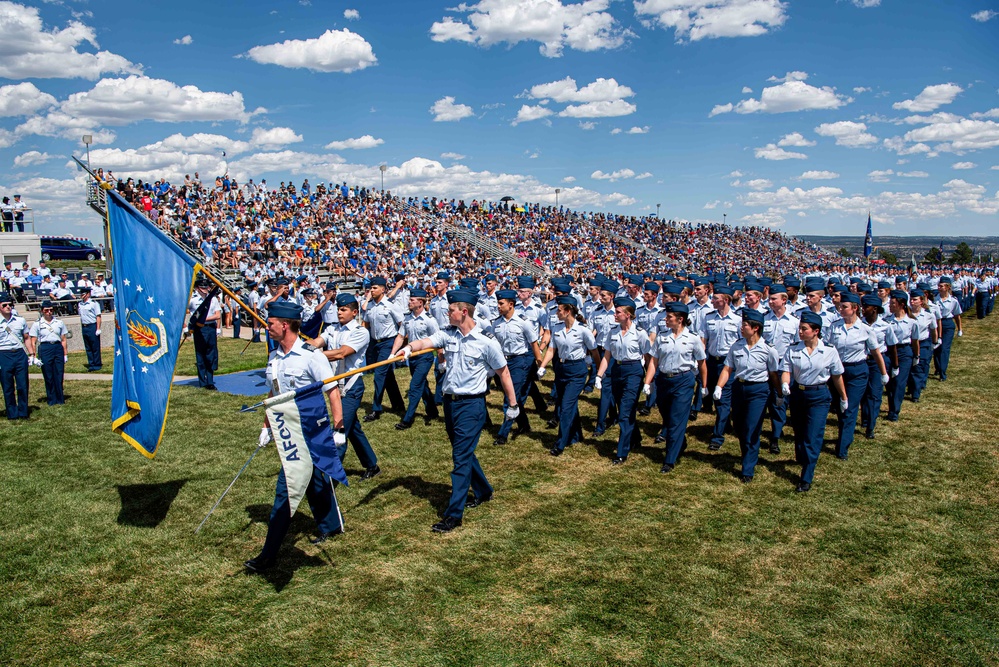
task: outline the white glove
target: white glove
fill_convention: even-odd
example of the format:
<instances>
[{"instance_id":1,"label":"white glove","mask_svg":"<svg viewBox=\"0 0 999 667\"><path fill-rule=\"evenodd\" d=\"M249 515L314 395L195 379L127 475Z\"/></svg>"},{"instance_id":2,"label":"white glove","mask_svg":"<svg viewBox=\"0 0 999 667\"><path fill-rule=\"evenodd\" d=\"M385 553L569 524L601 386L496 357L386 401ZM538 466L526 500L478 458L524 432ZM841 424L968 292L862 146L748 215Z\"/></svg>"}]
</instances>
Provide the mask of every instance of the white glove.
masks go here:
<instances>
[{"instance_id":1,"label":"white glove","mask_svg":"<svg viewBox=\"0 0 999 667\"><path fill-rule=\"evenodd\" d=\"M784 398L785 397L790 395L790 387L789 383L782 383L781 386L781 394Z\"/></svg>"},{"instance_id":2,"label":"white glove","mask_svg":"<svg viewBox=\"0 0 999 667\"><path fill-rule=\"evenodd\" d=\"M507 407L504 413L504 418L507 420L513 420L517 418L520 414L520 408L516 404L511 406Z\"/></svg>"},{"instance_id":3,"label":"white glove","mask_svg":"<svg viewBox=\"0 0 999 667\"><path fill-rule=\"evenodd\" d=\"M723 387L719 386L715 386L713 393L713 397L715 401L720 401L722 398Z\"/></svg>"},{"instance_id":4,"label":"white glove","mask_svg":"<svg viewBox=\"0 0 999 667\"><path fill-rule=\"evenodd\" d=\"M68 355L64 355L64 363L67 363L68 361Z\"/></svg>"},{"instance_id":5,"label":"white glove","mask_svg":"<svg viewBox=\"0 0 999 667\"><path fill-rule=\"evenodd\" d=\"M841 399L840 401L840 405L841 411L845 412L849 407L849 404L848 399Z\"/></svg>"},{"instance_id":6,"label":"white glove","mask_svg":"<svg viewBox=\"0 0 999 667\"><path fill-rule=\"evenodd\" d=\"M95 336L99 337L101 334L101 330L102 329L98 328L95 331Z\"/></svg>"},{"instance_id":7,"label":"white glove","mask_svg":"<svg viewBox=\"0 0 999 667\"><path fill-rule=\"evenodd\" d=\"M599 375L595 379L594 386L597 391L602 390L602 379Z\"/></svg>"},{"instance_id":8,"label":"white glove","mask_svg":"<svg viewBox=\"0 0 999 667\"><path fill-rule=\"evenodd\" d=\"M396 356L401 356L404 360L408 361L413 352L410 345L407 345L397 351Z\"/></svg>"},{"instance_id":9,"label":"white glove","mask_svg":"<svg viewBox=\"0 0 999 667\"><path fill-rule=\"evenodd\" d=\"M933 345L933 349L935 350L941 347L942 345L942 340L938 338L936 342Z\"/></svg>"},{"instance_id":10,"label":"white glove","mask_svg":"<svg viewBox=\"0 0 999 667\"><path fill-rule=\"evenodd\" d=\"M900 372L900 368L899 367L895 367L891 369L891 376L892 378L896 378L898 376Z\"/></svg>"},{"instance_id":11,"label":"white glove","mask_svg":"<svg viewBox=\"0 0 999 667\"><path fill-rule=\"evenodd\" d=\"M272 434L270 429L265 426L261 430L258 442L258 447L263 447L267 446L272 439Z\"/></svg>"},{"instance_id":12,"label":"white glove","mask_svg":"<svg viewBox=\"0 0 999 667\"><path fill-rule=\"evenodd\" d=\"M649 397L651 394L651 385L647 383L643 385L642 389L642 393L645 397Z\"/></svg>"},{"instance_id":13,"label":"white glove","mask_svg":"<svg viewBox=\"0 0 999 667\"><path fill-rule=\"evenodd\" d=\"M30 355L28 359L28 365L31 366L36 366L36 359L35 355Z\"/></svg>"},{"instance_id":14,"label":"white glove","mask_svg":"<svg viewBox=\"0 0 999 667\"><path fill-rule=\"evenodd\" d=\"M881 377L883 385L887 385L888 384L890 380L890 376L887 374L882 374Z\"/></svg>"},{"instance_id":15,"label":"white glove","mask_svg":"<svg viewBox=\"0 0 999 667\"><path fill-rule=\"evenodd\" d=\"M347 441L346 435L344 431L334 430L333 433L333 438L334 444L338 447L345 445Z\"/></svg>"},{"instance_id":16,"label":"white glove","mask_svg":"<svg viewBox=\"0 0 999 667\"><path fill-rule=\"evenodd\" d=\"M958 337L962 337L963 335L963 330L958 330L957 335Z\"/></svg>"},{"instance_id":17,"label":"white glove","mask_svg":"<svg viewBox=\"0 0 999 667\"><path fill-rule=\"evenodd\" d=\"M709 393L709 389L707 387L703 386L702 386L700 390L700 394L702 398L707 397Z\"/></svg>"},{"instance_id":18,"label":"white glove","mask_svg":"<svg viewBox=\"0 0 999 667\"><path fill-rule=\"evenodd\" d=\"M547 372L547 368L545 367L540 367L537 372L537 378L539 379L543 378L546 374Z\"/></svg>"},{"instance_id":19,"label":"white glove","mask_svg":"<svg viewBox=\"0 0 999 667\"><path fill-rule=\"evenodd\" d=\"M438 369L442 372L446 371L446 360L441 360L438 365Z\"/></svg>"}]
</instances>

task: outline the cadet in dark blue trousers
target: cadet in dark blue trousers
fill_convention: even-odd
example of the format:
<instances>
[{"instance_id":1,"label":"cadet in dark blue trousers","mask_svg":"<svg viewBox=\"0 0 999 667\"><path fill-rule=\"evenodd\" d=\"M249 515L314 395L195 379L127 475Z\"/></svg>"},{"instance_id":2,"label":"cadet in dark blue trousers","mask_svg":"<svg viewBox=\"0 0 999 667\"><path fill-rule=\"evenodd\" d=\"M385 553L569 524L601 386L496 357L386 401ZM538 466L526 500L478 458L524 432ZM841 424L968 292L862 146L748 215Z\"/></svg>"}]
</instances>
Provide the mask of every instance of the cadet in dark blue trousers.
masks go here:
<instances>
[{"instance_id":1,"label":"cadet in dark blue trousers","mask_svg":"<svg viewBox=\"0 0 999 667\"><path fill-rule=\"evenodd\" d=\"M13 297L8 293L0 291L0 377L8 420L27 419L29 415L28 404L28 366L29 356L34 356L34 350L25 319L13 314Z\"/></svg>"},{"instance_id":2,"label":"cadet in dark blue trousers","mask_svg":"<svg viewBox=\"0 0 999 667\"><path fill-rule=\"evenodd\" d=\"M594 311L593 322L589 323L593 331L598 347L599 354L603 357L606 350L606 339L615 323L615 308L613 302L616 294L620 287L619 282L607 279L602 283L599 295L600 306ZM597 421L593 434L596 438L603 435L606 430L608 420L615 420L618 414L613 392L601 392L598 410ZM611 358L605 371L612 371L614 362ZM593 380L596 388L596 373Z\"/></svg>"},{"instance_id":3,"label":"cadet in dark blue trousers","mask_svg":"<svg viewBox=\"0 0 999 667\"><path fill-rule=\"evenodd\" d=\"M702 321L700 334L706 350L709 394L713 399L716 415L715 424L708 450L719 451L724 443L724 436L730 420L731 412L732 390L730 386L723 388L718 398L714 399L714 391L724 365L725 359L732 345L739 339L741 327L741 317L730 308L734 290L726 286L720 285L715 288L712 298L713 311L707 313Z\"/></svg>"},{"instance_id":4,"label":"cadet in dark blue trousers","mask_svg":"<svg viewBox=\"0 0 999 667\"><path fill-rule=\"evenodd\" d=\"M100 339L102 322L100 305L91 299L91 287L82 287L81 292L81 299L78 308L85 348L88 360L87 368L88 372L96 372L102 370L102 361Z\"/></svg>"},{"instance_id":5,"label":"cadet in dark blue trousers","mask_svg":"<svg viewBox=\"0 0 999 667\"><path fill-rule=\"evenodd\" d=\"M386 296L386 278L378 276L371 279L371 298L364 312L363 320L371 336L366 360L369 365L389 358L400 325L405 316ZM374 385L371 412L363 418L366 423L380 418L383 410L382 403L383 394L387 391L392 410L398 412L403 410L404 403L394 373L393 364L379 366L373 371Z\"/></svg>"},{"instance_id":6,"label":"cadet in dark blue trousers","mask_svg":"<svg viewBox=\"0 0 999 667\"><path fill-rule=\"evenodd\" d=\"M222 310L217 298L212 296L212 302L207 307L204 320L194 314L200 309L210 292L212 284L208 279L200 276L195 283L195 292L189 302L188 309L191 316L190 329L193 334L197 370L200 386L210 390L215 390L214 379L214 373L218 367L217 328L221 321Z\"/></svg>"},{"instance_id":7,"label":"cadet in dark blue trousers","mask_svg":"<svg viewBox=\"0 0 999 667\"><path fill-rule=\"evenodd\" d=\"M421 399L424 401L427 420L437 419L438 409L428 385L428 375L434 361L434 355L424 354L411 359L409 363L411 379L408 391L408 400L407 409L401 421L394 426L398 430L405 430L412 426ZM427 337L440 330L435 319L425 309L428 296L427 291L421 288L412 288L409 293L409 310L401 326L390 356L394 356L407 340L418 340Z\"/></svg>"},{"instance_id":8,"label":"cadet in dark blue trousers","mask_svg":"<svg viewBox=\"0 0 999 667\"><path fill-rule=\"evenodd\" d=\"M742 313L741 339L733 343L727 355L714 390L714 399L720 401L725 385L732 381L732 418L739 441L742 457L741 481L746 484L752 481L759 455L760 441L771 386L776 386L779 361L777 351L762 338L764 318L760 311L747 308Z\"/></svg>"},{"instance_id":9,"label":"cadet in dark blue trousers","mask_svg":"<svg viewBox=\"0 0 999 667\"><path fill-rule=\"evenodd\" d=\"M42 318L30 326L30 334L33 346L37 353L45 384L48 405L64 404L64 369L68 353L67 339L68 329L62 320L54 317L54 306L50 300L44 300L41 305Z\"/></svg>"},{"instance_id":10,"label":"cadet in dark blue trousers","mask_svg":"<svg viewBox=\"0 0 999 667\"><path fill-rule=\"evenodd\" d=\"M893 422L898 421L908 379L913 363L918 363L918 328L915 321L911 318L908 303L908 294L900 290L892 290L890 294L890 306L892 313L884 318L892 329L892 335L896 342L893 357L897 363L890 371L891 378L887 387L888 399L888 407L887 420Z\"/></svg>"},{"instance_id":11,"label":"cadet in dark blue trousers","mask_svg":"<svg viewBox=\"0 0 999 667\"><path fill-rule=\"evenodd\" d=\"M516 312L517 294L515 290L498 290L496 293L499 316L493 320L489 330L502 347L517 398L518 405L524 405L535 377L536 362L539 366L542 359L538 342L539 338L537 326L524 318ZM494 440L494 444L501 445L507 443L513 425L512 421L504 420ZM517 419L518 430L515 435L530 433L531 427L526 412L522 410Z\"/></svg>"},{"instance_id":12,"label":"cadet in dark blue trousers","mask_svg":"<svg viewBox=\"0 0 999 667\"><path fill-rule=\"evenodd\" d=\"M452 448L453 469L451 474L452 494L442 520L431 526L434 532L447 533L461 525L464 509L476 507L492 499L493 491L474 453L487 417L485 398L490 370L498 376L509 406L503 416L508 420L515 420L520 411L508 368L499 343L484 334L473 318L478 295L472 290L453 290L448 293L450 326L426 338L412 342L400 350L401 357L408 359L411 353L432 347L442 349L446 360L446 369L443 381L445 425Z\"/></svg>"},{"instance_id":13,"label":"cadet in dark blue trousers","mask_svg":"<svg viewBox=\"0 0 999 667\"><path fill-rule=\"evenodd\" d=\"M910 312L917 325L917 334L919 349L919 363L913 366L907 386L907 390L913 402L918 403L928 381L930 369L930 362L935 349L940 346L935 316L926 303L931 296L922 289L917 288L910 290Z\"/></svg>"},{"instance_id":14,"label":"cadet in dark blue trousers","mask_svg":"<svg viewBox=\"0 0 999 667\"><path fill-rule=\"evenodd\" d=\"M962 324L962 308L960 302L952 293L952 278L948 276L942 276L938 282L939 295L936 302L940 309L941 344L934 352L934 363L935 371L941 381L946 381L951 351L955 333L959 336L963 335Z\"/></svg>"},{"instance_id":15,"label":"cadet in dark blue trousers","mask_svg":"<svg viewBox=\"0 0 999 667\"><path fill-rule=\"evenodd\" d=\"M881 299L874 295L868 295L861 299L865 323L870 327L876 336L881 357L880 367L874 355L868 356L868 383L862 400L861 411L861 423L867 439L874 439L876 423L879 416L885 390L890 378L886 373L887 369L898 366L895 356L895 342L893 329L880 316L884 311Z\"/></svg>"},{"instance_id":16,"label":"cadet in dark blue trousers","mask_svg":"<svg viewBox=\"0 0 999 667\"><path fill-rule=\"evenodd\" d=\"M794 344L788 349L782 362L781 392L785 399L790 398L790 412L795 441L795 460L802 466L801 479L795 490L800 493L811 490L815 469L823 444L827 416L830 408L831 398L828 383L832 383L840 399L840 407L844 409L849 407L842 379L843 367L836 349L821 342L822 317L814 312L803 311L800 316L799 334L800 342Z\"/></svg>"}]
</instances>

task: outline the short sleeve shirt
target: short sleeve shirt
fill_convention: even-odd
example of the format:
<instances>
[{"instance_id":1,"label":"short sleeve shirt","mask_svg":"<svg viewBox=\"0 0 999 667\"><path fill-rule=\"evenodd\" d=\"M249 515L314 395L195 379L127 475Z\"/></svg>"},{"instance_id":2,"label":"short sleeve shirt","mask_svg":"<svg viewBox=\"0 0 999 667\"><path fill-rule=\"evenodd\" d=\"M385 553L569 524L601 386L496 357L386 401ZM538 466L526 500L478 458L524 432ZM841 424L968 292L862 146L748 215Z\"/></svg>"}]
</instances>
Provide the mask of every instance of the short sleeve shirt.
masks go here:
<instances>
[{"instance_id":1,"label":"short sleeve shirt","mask_svg":"<svg viewBox=\"0 0 999 667\"><path fill-rule=\"evenodd\" d=\"M506 361L499 343L495 340L486 336L477 325L467 334L462 334L458 327L450 326L429 336L434 347L441 348L445 357L446 371L442 383L442 389L445 394L464 395L485 394L490 371L497 371L506 366Z\"/></svg>"},{"instance_id":2,"label":"short sleeve shirt","mask_svg":"<svg viewBox=\"0 0 999 667\"><path fill-rule=\"evenodd\" d=\"M781 365L781 371L789 372L794 383L806 386L825 384L832 375L843 375L842 363L838 353L835 348L826 344L820 340L813 352L809 355L803 342L796 343L789 348L785 355Z\"/></svg>"},{"instance_id":3,"label":"short sleeve shirt","mask_svg":"<svg viewBox=\"0 0 999 667\"><path fill-rule=\"evenodd\" d=\"M706 359L706 352L702 341L700 337L688 329L684 329L679 336L675 336L671 329L658 332L655 342L652 347L652 353L657 361L657 372L661 373L670 374L696 370L698 361Z\"/></svg>"},{"instance_id":4,"label":"short sleeve shirt","mask_svg":"<svg viewBox=\"0 0 999 667\"><path fill-rule=\"evenodd\" d=\"M44 318L37 321L31 325L29 335L34 338L37 338L40 343L61 343L62 337L68 333L68 329L61 319L55 318L49 323Z\"/></svg>"},{"instance_id":5,"label":"short sleeve shirt","mask_svg":"<svg viewBox=\"0 0 999 667\"><path fill-rule=\"evenodd\" d=\"M746 382L761 382L769 380L769 372L775 372L779 370L779 358L776 350L760 338L754 346L750 347L744 338L740 338L730 349L726 357L725 365L733 370L732 374L734 379Z\"/></svg>"},{"instance_id":6,"label":"short sleeve shirt","mask_svg":"<svg viewBox=\"0 0 999 667\"><path fill-rule=\"evenodd\" d=\"M563 362L569 362L582 360L593 350L597 347L596 340L591 330L584 325L577 322L567 329L564 323L559 322L552 327L551 341L557 352L559 360Z\"/></svg>"},{"instance_id":7,"label":"short sleeve shirt","mask_svg":"<svg viewBox=\"0 0 999 667\"><path fill-rule=\"evenodd\" d=\"M332 378L333 374L330 364L321 352L306 348L302 339L297 339L288 352L283 352L280 346L271 352L266 369L267 383L274 395L280 394L307 386L315 382ZM325 390L329 391L336 386L331 382Z\"/></svg>"}]
</instances>

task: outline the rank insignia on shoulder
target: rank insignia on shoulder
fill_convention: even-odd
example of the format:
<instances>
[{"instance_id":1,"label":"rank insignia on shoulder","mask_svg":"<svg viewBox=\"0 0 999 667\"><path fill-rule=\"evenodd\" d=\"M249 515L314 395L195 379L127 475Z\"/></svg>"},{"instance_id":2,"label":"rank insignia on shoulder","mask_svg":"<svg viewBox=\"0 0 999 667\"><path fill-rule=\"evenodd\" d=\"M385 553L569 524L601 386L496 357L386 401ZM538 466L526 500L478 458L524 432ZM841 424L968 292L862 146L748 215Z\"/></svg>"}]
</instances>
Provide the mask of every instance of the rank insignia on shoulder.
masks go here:
<instances>
[{"instance_id":1,"label":"rank insignia on shoulder","mask_svg":"<svg viewBox=\"0 0 999 667\"><path fill-rule=\"evenodd\" d=\"M316 351L319 349L318 348L309 343L303 343L303 348L304 348L308 351Z\"/></svg>"}]
</instances>

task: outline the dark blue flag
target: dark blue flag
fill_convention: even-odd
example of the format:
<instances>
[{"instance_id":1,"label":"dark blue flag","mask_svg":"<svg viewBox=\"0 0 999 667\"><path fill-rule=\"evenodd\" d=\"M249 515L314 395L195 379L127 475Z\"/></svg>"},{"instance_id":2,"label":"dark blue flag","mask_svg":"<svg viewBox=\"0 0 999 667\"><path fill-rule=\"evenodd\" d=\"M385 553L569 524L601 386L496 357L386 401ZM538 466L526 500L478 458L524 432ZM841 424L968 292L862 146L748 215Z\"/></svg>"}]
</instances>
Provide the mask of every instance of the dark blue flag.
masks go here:
<instances>
[{"instance_id":1,"label":"dark blue flag","mask_svg":"<svg viewBox=\"0 0 999 667\"><path fill-rule=\"evenodd\" d=\"M864 245L864 257L866 258L871 255L873 248L872 223L870 212L869 214L866 233Z\"/></svg>"}]
</instances>

